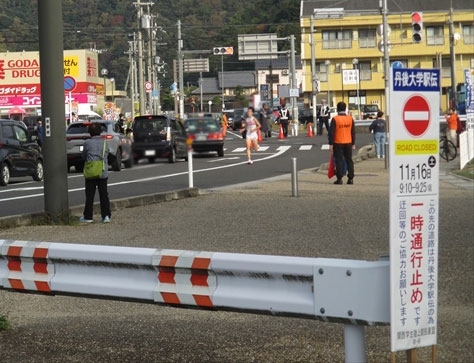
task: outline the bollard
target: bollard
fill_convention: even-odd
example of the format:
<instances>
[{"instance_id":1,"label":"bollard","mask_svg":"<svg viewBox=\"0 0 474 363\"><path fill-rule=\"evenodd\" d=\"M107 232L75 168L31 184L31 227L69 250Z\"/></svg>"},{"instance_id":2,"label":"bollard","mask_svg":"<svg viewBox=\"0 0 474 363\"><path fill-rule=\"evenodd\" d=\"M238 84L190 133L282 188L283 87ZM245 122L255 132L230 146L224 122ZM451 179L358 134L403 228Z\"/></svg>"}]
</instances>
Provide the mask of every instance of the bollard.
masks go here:
<instances>
[{"instance_id":1,"label":"bollard","mask_svg":"<svg viewBox=\"0 0 474 363\"><path fill-rule=\"evenodd\" d=\"M389 167L389 143L386 142L384 145L385 151L385 161L384 159L385 165L385 169L388 169Z\"/></svg>"},{"instance_id":2,"label":"bollard","mask_svg":"<svg viewBox=\"0 0 474 363\"><path fill-rule=\"evenodd\" d=\"M292 164L292 172L291 176L292 184L292 196L294 197L298 197L298 186L297 173L296 158L292 158L291 160Z\"/></svg>"},{"instance_id":3,"label":"bollard","mask_svg":"<svg viewBox=\"0 0 474 363\"><path fill-rule=\"evenodd\" d=\"M188 180L189 188L193 188L193 153L192 149L188 149Z\"/></svg>"}]
</instances>

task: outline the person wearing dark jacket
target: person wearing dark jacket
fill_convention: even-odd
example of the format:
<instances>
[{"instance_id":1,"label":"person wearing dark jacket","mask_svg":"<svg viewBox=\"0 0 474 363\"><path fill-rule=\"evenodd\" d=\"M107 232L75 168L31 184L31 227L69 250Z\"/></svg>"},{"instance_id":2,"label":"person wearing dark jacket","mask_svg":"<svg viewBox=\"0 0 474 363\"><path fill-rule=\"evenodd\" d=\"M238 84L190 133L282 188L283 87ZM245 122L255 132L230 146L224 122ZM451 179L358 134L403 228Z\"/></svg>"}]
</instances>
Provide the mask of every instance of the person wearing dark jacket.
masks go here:
<instances>
[{"instance_id":1,"label":"person wearing dark jacket","mask_svg":"<svg viewBox=\"0 0 474 363\"><path fill-rule=\"evenodd\" d=\"M93 207L96 188L98 189L100 202L101 214L103 223L109 223L111 215L109 198L107 189L108 177L108 160L109 149L106 142L100 135L102 131L102 126L99 122L94 122L90 125L88 130L91 136L91 138L85 141L82 153L82 157L84 161L97 161L104 160L105 166L100 178L94 179L89 179L85 178L85 190L86 200L83 215L79 220L83 223L93 223Z\"/></svg>"},{"instance_id":2,"label":"person wearing dark jacket","mask_svg":"<svg viewBox=\"0 0 474 363\"><path fill-rule=\"evenodd\" d=\"M336 167L336 175L337 179L333 184L343 184L342 179L344 172L344 161L346 162L348 179L347 184L353 184L354 172L354 164L352 158L352 150L355 149L355 126L353 118L349 115L346 114L347 105L343 102L339 102L337 105L337 110L338 114L332 118L329 130L328 136L330 148L330 152L334 154Z\"/></svg>"},{"instance_id":3,"label":"person wearing dark jacket","mask_svg":"<svg viewBox=\"0 0 474 363\"><path fill-rule=\"evenodd\" d=\"M374 120L369 127L369 130L373 133L374 137L374 143L375 145L377 158L384 158L385 156L386 129L386 122L382 118L384 114L382 111L378 111L377 115L377 119Z\"/></svg>"}]
</instances>

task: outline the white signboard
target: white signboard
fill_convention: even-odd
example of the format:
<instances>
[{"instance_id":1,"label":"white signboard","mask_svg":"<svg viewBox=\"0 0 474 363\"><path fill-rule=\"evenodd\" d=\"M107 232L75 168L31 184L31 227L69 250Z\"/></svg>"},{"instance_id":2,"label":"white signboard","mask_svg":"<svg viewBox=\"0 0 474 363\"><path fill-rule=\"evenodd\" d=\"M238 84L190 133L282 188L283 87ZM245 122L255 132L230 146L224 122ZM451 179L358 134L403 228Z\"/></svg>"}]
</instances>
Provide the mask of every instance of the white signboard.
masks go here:
<instances>
[{"instance_id":1,"label":"white signboard","mask_svg":"<svg viewBox=\"0 0 474 363\"><path fill-rule=\"evenodd\" d=\"M344 69L343 72L343 83L344 85L351 84L357 85L358 75L358 69Z\"/></svg>"},{"instance_id":2,"label":"white signboard","mask_svg":"<svg viewBox=\"0 0 474 363\"><path fill-rule=\"evenodd\" d=\"M391 315L391 351L406 350L424 346L435 345L437 341L438 254L439 164L439 108L440 74L438 69L414 69L392 68L390 96L390 247Z\"/></svg>"}]
</instances>

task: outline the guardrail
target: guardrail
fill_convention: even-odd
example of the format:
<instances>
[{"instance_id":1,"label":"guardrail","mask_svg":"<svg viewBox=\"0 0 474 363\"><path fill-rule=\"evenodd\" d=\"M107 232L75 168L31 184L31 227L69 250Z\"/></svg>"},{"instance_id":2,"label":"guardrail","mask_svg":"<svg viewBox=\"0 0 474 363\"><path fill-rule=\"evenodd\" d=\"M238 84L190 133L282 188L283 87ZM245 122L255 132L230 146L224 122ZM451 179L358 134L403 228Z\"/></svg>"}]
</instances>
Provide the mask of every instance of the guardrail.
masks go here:
<instances>
[{"instance_id":1,"label":"guardrail","mask_svg":"<svg viewBox=\"0 0 474 363\"><path fill-rule=\"evenodd\" d=\"M172 306L183 306L215 310L240 311L283 316L308 318L345 324L346 353L346 361L365 361L365 326L386 325L390 322L389 285L389 260L368 261L208 252L58 243L0 240L0 287L5 289L37 293L74 295L143 301Z\"/></svg>"}]
</instances>

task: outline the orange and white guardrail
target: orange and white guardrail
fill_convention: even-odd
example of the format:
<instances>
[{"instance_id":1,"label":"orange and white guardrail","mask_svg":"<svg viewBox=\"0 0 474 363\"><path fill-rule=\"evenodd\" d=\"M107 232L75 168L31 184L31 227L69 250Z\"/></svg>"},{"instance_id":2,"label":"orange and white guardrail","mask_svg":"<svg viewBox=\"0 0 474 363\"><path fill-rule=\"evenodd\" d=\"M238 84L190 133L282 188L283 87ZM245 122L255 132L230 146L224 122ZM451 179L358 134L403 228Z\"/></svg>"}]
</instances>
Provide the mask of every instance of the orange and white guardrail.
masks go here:
<instances>
[{"instance_id":1,"label":"orange and white guardrail","mask_svg":"<svg viewBox=\"0 0 474 363\"><path fill-rule=\"evenodd\" d=\"M191 306L213 310L242 311L287 316L295 316L356 325L385 325L390 323L389 298L389 260L366 261L318 258L191 251L61 243L0 240L0 288L19 291L88 296L144 301L175 306Z\"/></svg>"}]
</instances>

